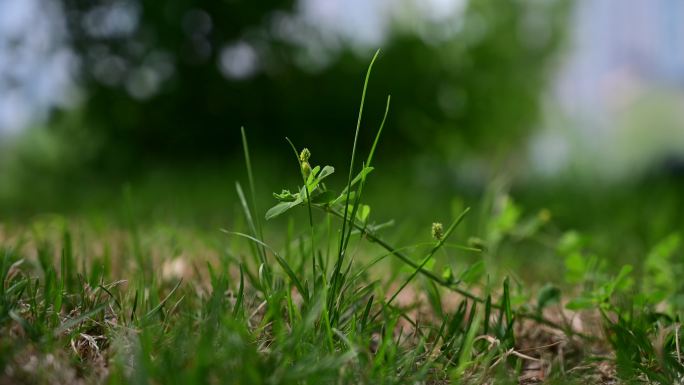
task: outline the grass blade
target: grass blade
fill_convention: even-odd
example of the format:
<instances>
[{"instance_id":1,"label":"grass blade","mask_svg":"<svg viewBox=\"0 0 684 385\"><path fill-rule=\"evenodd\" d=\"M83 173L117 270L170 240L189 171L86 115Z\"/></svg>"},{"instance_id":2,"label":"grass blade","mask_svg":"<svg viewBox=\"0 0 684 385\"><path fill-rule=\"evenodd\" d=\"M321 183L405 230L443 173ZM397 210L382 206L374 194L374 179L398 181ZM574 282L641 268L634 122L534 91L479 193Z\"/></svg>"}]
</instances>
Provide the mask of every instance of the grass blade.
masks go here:
<instances>
[{"instance_id":1,"label":"grass blade","mask_svg":"<svg viewBox=\"0 0 684 385\"><path fill-rule=\"evenodd\" d=\"M306 288L301 282L287 262L273 249L269 246L260 240L250 235L238 232L234 232L223 229L220 230L225 233L230 235L234 235L242 237L249 239L266 248L272 252L275 257L277 261L285 271L304 298L309 298L308 291Z\"/></svg>"},{"instance_id":2,"label":"grass blade","mask_svg":"<svg viewBox=\"0 0 684 385\"><path fill-rule=\"evenodd\" d=\"M237 185L239 198L240 198L242 206L255 238L263 239L263 232L259 215L257 215L258 210L256 200L256 192L254 178L252 170L251 159L249 151L248 143L244 127L241 127L241 135L242 141L250 193L251 208L248 203L238 183ZM270 271L266 259L266 252L262 245L262 247L257 247L261 258L261 262L264 266L265 272L265 277L269 285L271 284Z\"/></svg>"}]
</instances>

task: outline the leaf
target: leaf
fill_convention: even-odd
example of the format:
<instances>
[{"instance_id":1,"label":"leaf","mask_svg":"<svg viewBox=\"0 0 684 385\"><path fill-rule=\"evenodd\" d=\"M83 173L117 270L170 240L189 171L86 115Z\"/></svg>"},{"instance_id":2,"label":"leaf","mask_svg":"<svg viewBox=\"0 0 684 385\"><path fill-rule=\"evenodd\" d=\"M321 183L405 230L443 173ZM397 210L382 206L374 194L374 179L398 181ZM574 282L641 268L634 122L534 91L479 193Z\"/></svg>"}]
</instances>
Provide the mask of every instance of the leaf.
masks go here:
<instances>
[{"instance_id":1,"label":"leaf","mask_svg":"<svg viewBox=\"0 0 684 385\"><path fill-rule=\"evenodd\" d=\"M374 168L372 167L364 167L357 175L352 181L351 185L353 186L354 185L359 182L362 178L365 178L368 174L374 170Z\"/></svg>"},{"instance_id":2,"label":"leaf","mask_svg":"<svg viewBox=\"0 0 684 385\"><path fill-rule=\"evenodd\" d=\"M308 291L298 278L287 262L271 247L265 243L258 239L250 235L238 232L234 232L223 229L220 230L225 233L230 235L234 235L246 238L266 248L272 252L276 260L281 266L302 295L306 298L310 297L309 296Z\"/></svg>"},{"instance_id":3,"label":"leaf","mask_svg":"<svg viewBox=\"0 0 684 385\"><path fill-rule=\"evenodd\" d=\"M661 241L651 250L644 263L644 268L645 272L642 285L643 291L652 295L654 302L658 302L664 299L669 294L674 294L677 289L677 283L678 281L676 272L678 267L678 263L673 263L673 258L681 242L678 234L673 233Z\"/></svg>"},{"instance_id":4,"label":"leaf","mask_svg":"<svg viewBox=\"0 0 684 385\"><path fill-rule=\"evenodd\" d=\"M287 262L281 256L276 253L273 253L277 261L281 266L285 272L289 277L298 290L301 295L305 298L309 298L308 291L304 285L300 281L297 276Z\"/></svg>"},{"instance_id":5,"label":"leaf","mask_svg":"<svg viewBox=\"0 0 684 385\"><path fill-rule=\"evenodd\" d=\"M371 209L369 205L365 205L361 204L358 209L356 216L359 221L365 224L366 223L368 218L371 211Z\"/></svg>"},{"instance_id":6,"label":"leaf","mask_svg":"<svg viewBox=\"0 0 684 385\"><path fill-rule=\"evenodd\" d=\"M320 170L320 166L315 166L310 172L306 180L307 185L311 185L314 180L315 180L316 176ZM305 165L304 163L303 166Z\"/></svg>"},{"instance_id":7,"label":"leaf","mask_svg":"<svg viewBox=\"0 0 684 385\"><path fill-rule=\"evenodd\" d=\"M483 261L479 261L471 265L461 274L460 279L467 284L471 284L476 282L480 280L480 278L484 275L485 271L485 266Z\"/></svg>"},{"instance_id":8,"label":"leaf","mask_svg":"<svg viewBox=\"0 0 684 385\"><path fill-rule=\"evenodd\" d=\"M610 283L608 287L608 296L612 295L615 290L618 289L623 290L629 288L633 282L629 276L633 269L633 267L627 264L623 266L617 276Z\"/></svg>"},{"instance_id":9,"label":"leaf","mask_svg":"<svg viewBox=\"0 0 684 385\"><path fill-rule=\"evenodd\" d=\"M298 196L303 201L305 201L308 197L309 193L313 193L313 187L309 186L309 189L307 193L307 187L305 186L301 186Z\"/></svg>"},{"instance_id":10,"label":"leaf","mask_svg":"<svg viewBox=\"0 0 684 385\"><path fill-rule=\"evenodd\" d=\"M537 309L540 313L546 307L550 305L558 303L560 300L561 294L561 290L557 287L550 284L546 284L539 292L537 296Z\"/></svg>"},{"instance_id":11,"label":"leaf","mask_svg":"<svg viewBox=\"0 0 684 385\"><path fill-rule=\"evenodd\" d=\"M344 207L344 203L343 203L346 199L346 194L342 193L336 198L331 203L331 205L335 205L340 204L342 208ZM352 191L349 195L349 202L352 203L355 201L356 196L356 192ZM354 205L349 205L350 209Z\"/></svg>"},{"instance_id":12,"label":"leaf","mask_svg":"<svg viewBox=\"0 0 684 385\"><path fill-rule=\"evenodd\" d=\"M311 202L314 204L329 204L335 199L336 193L332 191L328 190L329 191L324 191L312 197Z\"/></svg>"},{"instance_id":13,"label":"leaf","mask_svg":"<svg viewBox=\"0 0 684 385\"><path fill-rule=\"evenodd\" d=\"M273 195L277 200L282 201L292 201L296 200L298 196L297 194L293 194L288 190L283 189L280 193L273 193Z\"/></svg>"},{"instance_id":14,"label":"leaf","mask_svg":"<svg viewBox=\"0 0 684 385\"><path fill-rule=\"evenodd\" d=\"M278 216L282 214L292 208L302 203L302 199L298 198L294 201L290 202L281 202L277 204L271 208L266 212L265 219L269 220Z\"/></svg>"},{"instance_id":15,"label":"leaf","mask_svg":"<svg viewBox=\"0 0 684 385\"><path fill-rule=\"evenodd\" d=\"M109 300L107 300L90 310L86 312L75 318L69 320L62 324L54 330L54 335L57 336L71 328L93 316L98 313L104 310L109 303Z\"/></svg>"},{"instance_id":16,"label":"leaf","mask_svg":"<svg viewBox=\"0 0 684 385\"><path fill-rule=\"evenodd\" d=\"M584 258L580 252L573 252L566 256L564 263L566 270L565 276L566 280L570 283L577 283L581 282L585 275L587 271L587 264Z\"/></svg>"},{"instance_id":17,"label":"leaf","mask_svg":"<svg viewBox=\"0 0 684 385\"><path fill-rule=\"evenodd\" d=\"M561 255L568 256L568 255L580 252L585 243L585 241L579 233L575 231L566 231L562 236L559 241L557 246L557 250Z\"/></svg>"},{"instance_id":18,"label":"leaf","mask_svg":"<svg viewBox=\"0 0 684 385\"><path fill-rule=\"evenodd\" d=\"M593 298L585 297L577 297L572 299L567 303L565 307L570 310L581 310L595 307L595 302Z\"/></svg>"},{"instance_id":19,"label":"leaf","mask_svg":"<svg viewBox=\"0 0 684 385\"><path fill-rule=\"evenodd\" d=\"M366 177L369 173L373 171L375 169L372 167L364 167L355 178L351 181L350 186L353 186L358 183L361 179ZM345 186L345 189L340 193L339 197L335 200L334 204L344 201L346 198L347 189ZM354 194L353 190L350 194ZM351 197L350 200L351 202Z\"/></svg>"},{"instance_id":20,"label":"leaf","mask_svg":"<svg viewBox=\"0 0 684 385\"><path fill-rule=\"evenodd\" d=\"M370 232L378 232L378 231L388 227L394 226L395 223L394 220L389 220L389 221L378 224L374 224L370 225L367 226L367 231Z\"/></svg>"},{"instance_id":21,"label":"leaf","mask_svg":"<svg viewBox=\"0 0 684 385\"><path fill-rule=\"evenodd\" d=\"M468 368L472 364L474 343L477 335L478 329L481 319L480 313L476 313L472 321L468 327L461 345L458 360L458 365L455 370L451 372L451 375L454 380L460 379Z\"/></svg>"},{"instance_id":22,"label":"leaf","mask_svg":"<svg viewBox=\"0 0 684 385\"><path fill-rule=\"evenodd\" d=\"M319 177L313 178L311 175L315 175L312 173L307 181L307 186L309 187L309 191L314 191L324 178L334 173L334 168L331 166L325 166L318 176ZM320 166L316 166L315 171L317 172Z\"/></svg>"},{"instance_id":23,"label":"leaf","mask_svg":"<svg viewBox=\"0 0 684 385\"><path fill-rule=\"evenodd\" d=\"M156 312L160 310L166 302L167 302L180 286L182 282L181 278L174 287L161 302L158 303L154 308L147 312L143 318L147 319L153 316Z\"/></svg>"},{"instance_id":24,"label":"leaf","mask_svg":"<svg viewBox=\"0 0 684 385\"><path fill-rule=\"evenodd\" d=\"M433 258L429 260L424 264L423 268L427 270L432 271L436 262L437 261ZM412 273L414 269L411 269Z\"/></svg>"},{"instance_id":25,"label":"leaf","mask_svg":"<svg viewBox=\"0 0 684 385\"><path fill-rule=\"evenodd\" d=\"M320 173L319 177L318 175L318 181L322 180L328 176L334 173L335 170L334 167L330 166L325 166Z\"/></svg>"},{"instance_id":26,"label":"leaf","mask_svg":"<svg viewBox=\"0 0 684 385\"><path fill-rule=\"evenodd\" d=\"M441 276L444 281L447 282L451 283L453 280L453 273L451 267L447 265L446 267L445 265L442 271L442 275Z\"/></svg>"},{"instance_id":27,"label":"leaf","mask_svg":"<svg viewBox=\"0 0 684 385\"><path fill-rule=\"evenodd\" d=\"M504 206L501 212L495 221L495 225L497 229L502 233L507 233L511 231L515 228L518 223L522 213L522 210L510 198L504 199Z\"/></svg>"},{"instance_id":28,"label":"leaf","mask_svg":"<svg viewBox=\"0 0 684 385\"><path fill-rule=\"evenodd\" d=\"M236 302L233 309L233 317L236 317L242 309L244 298L244 282L243 267L241 263L239 266L240 279L240 283L237 296Z\"/></svg>"}]
</instances>

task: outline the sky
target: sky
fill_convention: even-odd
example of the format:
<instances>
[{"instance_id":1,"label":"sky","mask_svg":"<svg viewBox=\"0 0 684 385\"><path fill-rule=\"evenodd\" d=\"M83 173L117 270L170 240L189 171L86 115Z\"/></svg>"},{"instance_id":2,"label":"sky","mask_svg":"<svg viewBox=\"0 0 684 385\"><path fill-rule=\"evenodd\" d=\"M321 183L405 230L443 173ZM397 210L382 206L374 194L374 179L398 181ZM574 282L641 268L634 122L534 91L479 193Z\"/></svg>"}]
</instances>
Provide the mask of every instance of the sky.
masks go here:
<instances>
[{"instance_id":1,"label":"sky","mask_svg":"<svg viewBox=\"0 0 684 385\"><path fill-rule=\"evenodd\" d=\"M60 10L54 2L37 0L1 0L0 5L0 134L16 132L36 121L44 120L51 109L57 106L64 106L74 102L73 73L76 58L64 44L66 35Z\"/></svg>"},{"instance_id":2,"label":"sky","mask_svg":"<svg viewBox=\"0 0 684 385\"><path fill-rule=\"evenodd\" d=\"M574 11L569 42L547 100L548 113L541 132L532 140L532 157L542 173L553 174L570 165L614 178L622 178L641 168L655 167L669 158L684 159L684 0L581 0Z\"/></svg>"}]
</instances>

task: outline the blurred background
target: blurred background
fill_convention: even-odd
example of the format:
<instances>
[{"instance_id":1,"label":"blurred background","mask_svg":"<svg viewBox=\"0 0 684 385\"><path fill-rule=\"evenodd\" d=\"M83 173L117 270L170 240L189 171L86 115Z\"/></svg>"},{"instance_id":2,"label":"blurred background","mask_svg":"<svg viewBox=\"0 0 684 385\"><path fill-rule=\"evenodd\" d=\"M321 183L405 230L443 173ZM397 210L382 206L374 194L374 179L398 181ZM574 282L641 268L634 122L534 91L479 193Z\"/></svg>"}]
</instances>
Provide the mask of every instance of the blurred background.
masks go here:
<instances>
[{"instance_id":1,"label":"blurred background","mask_svg":"<svg viewBox=\"0 0 684 385\"><path fill-rule=\"evenodd\" d=\"M45 213L76 215L116 212L131 190L141 218L212 227L228 221L236 206L233 181L245 179L239 128L245 126L254 160L262 209L273 203L270 192L294 186L299 175L286 135L299 147L311 148L313 163L334 165L341 184L348 165L365 71L376 48L382 50L371 77L361 133L361 147L367 150L384 113L386 95L392 94L392 105L377 157L377 171L369 186L369 199L378 218L408 219L419 227L437 218L447 221L452 208L479 204L487 196L511 197L525 214L548 209L557 228L596 232L597 243L636 260L645 247L684 225L684 3L678 0L299 0L270 2L182 0L0 0L0 214L5 221L20 221Z\"/></svg>"}]
</instances>

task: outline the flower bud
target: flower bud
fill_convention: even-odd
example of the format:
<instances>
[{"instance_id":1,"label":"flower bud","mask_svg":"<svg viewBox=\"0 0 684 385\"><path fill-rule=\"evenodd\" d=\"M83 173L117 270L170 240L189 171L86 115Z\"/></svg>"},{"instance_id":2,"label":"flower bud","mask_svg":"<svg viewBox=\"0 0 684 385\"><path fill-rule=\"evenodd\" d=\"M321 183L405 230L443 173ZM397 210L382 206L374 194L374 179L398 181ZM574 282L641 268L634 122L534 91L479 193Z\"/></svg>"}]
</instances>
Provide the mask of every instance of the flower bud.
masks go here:
<instances>
[{"instance_id":1,"label":"flower bud","mask_svg":"<svg viewBox=\"0 0 684 385\"><path fill-rule=\"evenodd\" d=\"M550 211L547 209L542 209L538 214L538 218L542 223L546 223L550 221L552 216Z\"/></svg>"},{"instance_id":2,"label":"flower bud","mask_svg":"<svg viewBox=\"0 0 684 385\"><path fill-rule=\"evenodd\" d=\"M311 154L308 148L304 148L300 153L299 158L300 162L305 163L303 162L308 162L309 158L310 158Z\"/></svg>"},{"instance_id":3,"label":"flower bud","mask_svg":"<svg viewBox=\"0 0 684 385\"><path fill-rule=\"evenodd\" d=\"M436 240L442 240L444 233L443 224L441 223L434 223L433 222L431 231L432 233L432 237Z\"/></svg>"}]
</instances>

